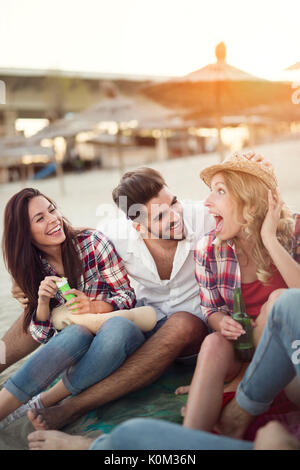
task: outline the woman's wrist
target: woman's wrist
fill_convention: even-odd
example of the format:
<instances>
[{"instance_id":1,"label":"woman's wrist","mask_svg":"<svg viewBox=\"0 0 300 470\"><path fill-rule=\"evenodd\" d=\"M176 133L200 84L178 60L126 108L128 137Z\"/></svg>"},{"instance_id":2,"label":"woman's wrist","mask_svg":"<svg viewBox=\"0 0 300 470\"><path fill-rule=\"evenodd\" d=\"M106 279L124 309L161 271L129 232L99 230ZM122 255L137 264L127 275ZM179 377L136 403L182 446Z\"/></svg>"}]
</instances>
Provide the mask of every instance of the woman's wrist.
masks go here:
<instances>
[{"instance_id":1,"label":"woman's wrist","mask_svg":"<svg viewBox=\"0 0 300 470\"><path fill-rule=\"evenodd\" d=\"M41 321L46 321L49 319L50 313L50 308L49 303L50 299L47 301L44 300L39 298L38 303L36 314L36 320Z\"/></svg>"},{"instance_id":2,"label":"woman's wrist","mask_svg":"<svg viewBox=\"0 0 300 470\"><path fill-rule=\"evenodd\" d=\"M262 240L265 247L269 252L271 251L273 247L276 247L278 243L279 243L277 238L275 233L275 235L262 237Z\"/></svg>"}]
</instances>

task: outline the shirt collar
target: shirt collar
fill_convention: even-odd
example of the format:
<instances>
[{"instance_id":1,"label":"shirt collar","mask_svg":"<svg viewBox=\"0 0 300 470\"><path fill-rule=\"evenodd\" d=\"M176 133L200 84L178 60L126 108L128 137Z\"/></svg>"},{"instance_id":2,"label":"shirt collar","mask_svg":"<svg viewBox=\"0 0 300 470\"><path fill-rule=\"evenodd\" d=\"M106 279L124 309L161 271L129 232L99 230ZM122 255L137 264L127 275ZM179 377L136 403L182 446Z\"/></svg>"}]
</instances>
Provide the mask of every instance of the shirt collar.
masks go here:
<instances>
[{"instance_id":1,"label":"shirt collar","mask_svg":"<svg viewBox=\"0 0 300 470\"><path fill-rule=\"evenodd\" d=\"M234 250L235 250L235 244L233 239L228 239L230 240L226 240L221 243L226 244L229 246ZM212 243L213 245L217 244L218 241L217 236L213 241Z\"/></svg>"}]
</instances>

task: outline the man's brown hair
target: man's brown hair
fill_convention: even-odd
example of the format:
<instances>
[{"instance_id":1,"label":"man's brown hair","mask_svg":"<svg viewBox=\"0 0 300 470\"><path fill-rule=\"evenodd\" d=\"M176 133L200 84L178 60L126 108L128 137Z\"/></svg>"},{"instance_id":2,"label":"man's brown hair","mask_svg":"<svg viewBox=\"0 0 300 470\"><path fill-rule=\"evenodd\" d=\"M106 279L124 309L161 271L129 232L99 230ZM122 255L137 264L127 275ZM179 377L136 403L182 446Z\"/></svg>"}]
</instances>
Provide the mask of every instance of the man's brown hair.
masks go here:
<instances>
[{"instance_id":1,"label":"man's brown hair","mask_svg":"<svg viewBox=\"0 0 300 470\"><path fill-rule=\"evenodd\" d=\"M160 173L152 168L143 167L136 170L127 172L123 175L117 187L113 190L112 195L113 199L117 206L125 212L127 217L133 220L137 217L137 214L133 215L130 215L130 208L134 205L146 205L152 198L156 197L166 184L165 181ZM125 200L127 204L123 204Z\"/></svg>"}]
</instances>

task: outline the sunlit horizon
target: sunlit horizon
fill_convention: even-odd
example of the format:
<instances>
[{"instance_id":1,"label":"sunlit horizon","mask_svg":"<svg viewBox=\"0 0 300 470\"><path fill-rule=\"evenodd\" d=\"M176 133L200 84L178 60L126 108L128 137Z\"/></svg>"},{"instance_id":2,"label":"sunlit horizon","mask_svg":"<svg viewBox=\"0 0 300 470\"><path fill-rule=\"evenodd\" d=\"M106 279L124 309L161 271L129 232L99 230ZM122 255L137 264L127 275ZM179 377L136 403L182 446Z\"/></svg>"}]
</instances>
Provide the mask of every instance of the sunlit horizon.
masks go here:
<instances>
[{"instance_id":1,"label":"sunlit horizon","mask_svg":"<svg viewBox=\"0 0 300 470\"><path fill-rule=\"evenodd\" d=\"M297 72L291 75L283 70L300 60L300 29L298 23L300 8L298 0L259 1L217 0L206 1L196 0L126 0L111 0L107 2L100 0L73 1L69 0L55 0L51 2L36 0L0 0L1 9L0 24L0 42L5 45L0 56L0 68L13 68L55 70L163 77L182 76L215 61L215 46L221 41L225 42L227 50L226 62L255 76L272 80L281 79L298 80Z\"/></svg>"}]
</instances>

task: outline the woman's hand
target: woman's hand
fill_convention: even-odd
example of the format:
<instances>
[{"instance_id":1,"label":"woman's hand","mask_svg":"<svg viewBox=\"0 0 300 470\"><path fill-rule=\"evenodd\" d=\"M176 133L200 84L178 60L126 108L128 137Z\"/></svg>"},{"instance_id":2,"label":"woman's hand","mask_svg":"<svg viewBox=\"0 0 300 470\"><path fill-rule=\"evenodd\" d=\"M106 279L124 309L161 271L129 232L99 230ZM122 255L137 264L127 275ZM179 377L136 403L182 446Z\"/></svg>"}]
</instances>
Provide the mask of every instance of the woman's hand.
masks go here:
<instances>
[{"instance_id":1,"label":"woman's hand","mask_svg":"<svg viewBox=\"0 0 300 470\"><path fill-rule=\"evenodd\" d=\"M14 298L25 308L26 308L29 302L28 298L25 295L25 294L18 285L14 279L13 278L12 284L11 293Z\"/></svg>"},{"instance_id":2,"label":"woman's hand","mask_svg":"<svg viewBox=\"0 0 300 470\"><path fill-rule=\"evenodd\" d=\"M60 278L56 276L48 276L44 278L44 279L40 284L38 294L39 299L39 303L45 304L49 304L51 298L54 298L57 292L58 288L56 284L56 281L61 281L61 278Z\"/></svg>"},{"instance_id":3,"label":"woman's hand","mask_svg":"<svg viewBox=\"0 0 300 470\"><path fill-rule=\"evenodd\" d=\"M69 311L72 313L76 314L97 313L94 310L93 301L84 293L83 292L76 289L71 289L68 291L64 293L67 294L73 294L77 297L75 297L67 301L65 305L67 306Z\"/></svg>"},{"instance_id":4,"label":"woman's hand","mask_svg":"<svg viewBox=\"0 0 300 470\"><path fill-rule=\"evenodd\" d=\"M283 205L284 204L280 196L278 189L277 188L274 197L271 190L268 191L268 203L269 205L267 213L261 228L261 234L262 240L267 249L268 243L276 238L276 234L278 225L280 220L280 216Z\"/></svg>"},{"instance_id":5,"label":"woman's hand","mask_svg":"<svg viewBox=\"0 0 300 470\"><path fill-rule=\"evenodd\" d=\"M241 325L236 321L231 318L230 316L226 315L225 314L221 321L220 326L221 327L220 332L226 339L231 340L235 340L245 333L245 331Z\"/></svg>"}]
</instances>

